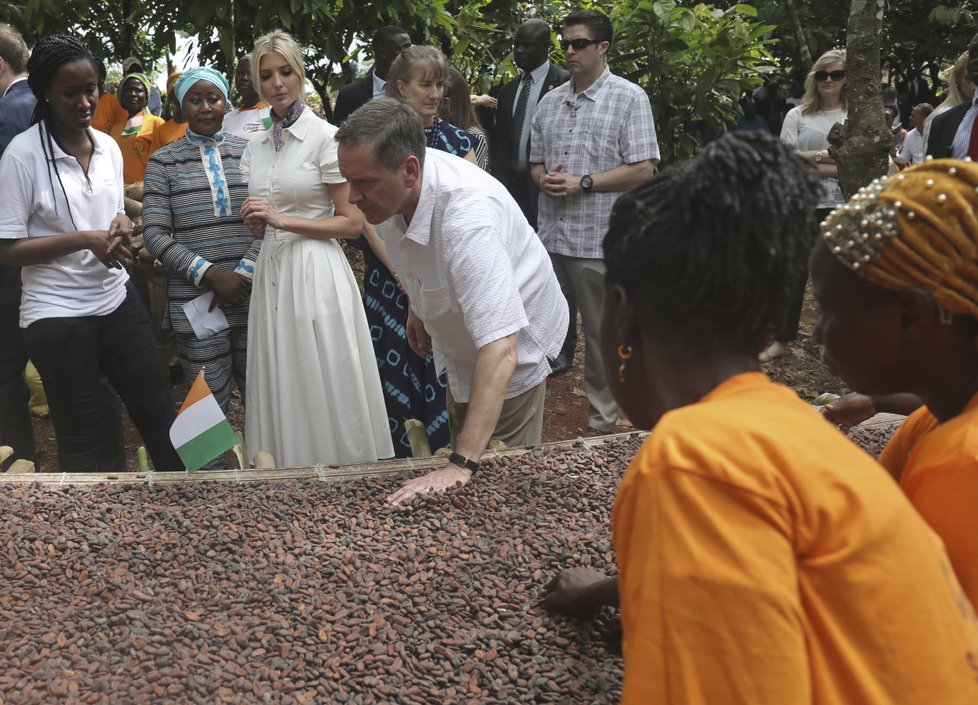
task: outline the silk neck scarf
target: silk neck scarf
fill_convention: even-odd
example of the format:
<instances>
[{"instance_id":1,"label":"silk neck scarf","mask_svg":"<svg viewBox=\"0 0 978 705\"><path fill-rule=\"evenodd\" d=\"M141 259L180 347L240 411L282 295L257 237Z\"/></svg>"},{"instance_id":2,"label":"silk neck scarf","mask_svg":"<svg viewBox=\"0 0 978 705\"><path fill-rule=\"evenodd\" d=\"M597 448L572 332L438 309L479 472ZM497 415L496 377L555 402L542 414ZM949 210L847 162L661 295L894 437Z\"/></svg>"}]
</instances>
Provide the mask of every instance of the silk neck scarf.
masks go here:
<instances>
[{"instance_id":1,"label":"silk neck scarf","mask_svg":"<svg viewBox=\"0 0 978 705\"><path fill-rule=\"evenodd\" d=\"M219 148L224 142L226 134L223 130L212 136L198 135L188 128L186 138L199 148L202 164L210 186L215 216L226 217L230 214L231 203Z\"/></svg>"}]
</instances>

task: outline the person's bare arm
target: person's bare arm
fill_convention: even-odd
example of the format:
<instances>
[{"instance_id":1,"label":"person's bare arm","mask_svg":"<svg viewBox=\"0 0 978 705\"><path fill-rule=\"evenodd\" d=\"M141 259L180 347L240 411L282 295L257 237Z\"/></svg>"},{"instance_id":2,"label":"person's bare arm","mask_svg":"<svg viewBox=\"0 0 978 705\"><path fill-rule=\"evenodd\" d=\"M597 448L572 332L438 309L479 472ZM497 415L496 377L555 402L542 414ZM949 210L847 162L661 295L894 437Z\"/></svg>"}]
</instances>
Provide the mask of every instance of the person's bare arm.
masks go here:
<instances>
[{"instance_id":1,"label":"person's bare arm","mask_svg":"<svg viewBox=\"0 0 978 705\"><path fill-rule=\"evenodd\" d=\"M516 333L484 345L479 349L465 422L459 434L455 451L465 457L477 461L485 451L499 418L508 386L517 363ZM471 470L450 463L444 467L409 481L387 498L390 503L397 505L410 500L417 495L466 484L471 479Z\"/></svg>"},{"instance_id":2,"label":"person's bare arm","mask_svg":"<svg viewBox=\"0 0 978 705\"><path fill-rule=\"evenodd\" d=\"M655 170L655 164L651 159L629 164L622 164L608 171L590 175L593 183L591 192L620 192L628 190L651 177ZM582 176L563 172L563 164L559 164L554 170L548 172L531 170L537 184L546 195L552 198L559 199L586 195L580 183Z\"/></svg>"}]
</instances>

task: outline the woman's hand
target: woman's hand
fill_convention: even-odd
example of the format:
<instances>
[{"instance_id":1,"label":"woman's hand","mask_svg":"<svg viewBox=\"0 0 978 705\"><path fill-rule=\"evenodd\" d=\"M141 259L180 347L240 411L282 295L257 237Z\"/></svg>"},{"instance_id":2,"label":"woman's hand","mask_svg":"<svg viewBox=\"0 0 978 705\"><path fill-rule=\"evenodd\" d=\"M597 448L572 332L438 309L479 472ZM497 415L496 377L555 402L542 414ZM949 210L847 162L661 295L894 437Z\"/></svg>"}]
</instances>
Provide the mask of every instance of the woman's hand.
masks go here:
<instances>
[{"instance_id":1,"label":"woman's hand","mask_svg":"<svg viewBox=\"0 0 978 705\"><path fill-rule=\"evenodd\" d=\"M497 99L486 94L477 95L473 94L469 96L471 104L476 107L492 108L496 108L498 103Z\"/></svg>"},{"instance_id":2,"label":"woman's hand","mask_svg":"<svg viewBox=\"0 0 978 705\"><path fill-rule=\"evenodd\" d=\"M112 235L107 231L79 231L84 244L84 249L88 249L107 267L113 269L123 269L131 255L129 238L117 235Z\"/></svg>"},{"instance_id":3,"label":"woman's hand","mask_svg":"<svg viewBox=\"0 0 978 705\"><path fill-rule=\"evenodd\" d=\"M409 309L408 319L406 325L406 333L409 346L420 357L425 358L432 353L431 337L428 335L423 322Z\"/></svg>"},{"instance_id":4,"label":"woman's hand","mask_svg":"<svg viewBox=\"0 0 978 705\"><path fill-rule=\"evenodd\" d=\"M110 242L106 255L114 262L122 266L126 266L131 262L132 252L132 240L134 229L134 222L124 213L119 213L110 223L108 234Z\"/></svg>"},{"instance_id":5,"label":"woman's hand","mask_svg":"<svg viewBox=\"0 0 978 705\"><path fill-rule=\"evenodd\" d=\"M267 224L276 229L283 229L282 214L273 208L265 197L251 196L244 201L241 211L245 223L255 236L263 236Z\"/></svg>"},{"instance_id":6,"label":"woman's hand","mask_svg":"<svg viewBox=\"0 0 978 705\"><path fill-rule=\"evenodd\" d=\"M108 232L110 237L118 236L131 238L134 231L134 225L132 220L124 213L118 213L110 224Z\"/></svg>"},{"instance_id":7,"label":"woman's hand","mask_svg":"<svg viewBox=\"0 0 978 705\"><path fill-rule=\"evenodd\" d=\"M222 308L241 305L247 303L250 297L252 285L252 281L237 273L221 271L212 265L205 273L202 281L209 286L215 295L208 310L212 311L215 306Z\"/></svg>"},{"instance_id":8,"label":"woman's hand","mask_svg":"<svg viewBox=\"0 0 978 705\"><path fill-rule=\"evenodd\" d=\"M857 393L848 393L839 399L826 405L822 409L823 416L830 422L834 424L841 430L845 432L854 426L872 417L877 413L871 397Z\"/></svg>"},{"instance_id":9,"label":"woman's hand","mask_svg":"<svg viewBox=\"0 0 978 705\"><path fill-rule=\"evenodd\" d=\"M605 605L613 605L617 603L617 578L608 576L598 571L585 567L578 567L563 570L550 581L545 588L546 594L541 603L546 609L571 614L579 614L591 612Z\"/></svg>"}]
</instances>

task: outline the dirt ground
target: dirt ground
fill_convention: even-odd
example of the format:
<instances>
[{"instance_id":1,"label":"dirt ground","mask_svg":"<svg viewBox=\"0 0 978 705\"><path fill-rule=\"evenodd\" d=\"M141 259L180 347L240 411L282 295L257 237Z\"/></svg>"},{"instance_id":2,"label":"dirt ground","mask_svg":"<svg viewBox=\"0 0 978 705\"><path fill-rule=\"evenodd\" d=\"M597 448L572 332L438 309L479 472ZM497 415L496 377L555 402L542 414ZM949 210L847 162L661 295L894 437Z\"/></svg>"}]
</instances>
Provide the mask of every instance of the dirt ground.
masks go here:
<instances>
[{"instance_id":1,"label":"dirt ground","mask_svg":"<svg viewBox=\"0 0 978 705\"><path fill-rule=\"evenodd\" d=\"M791 354L764 366L765 371L775 380L795 389L802 398L811 401L824 392L843 393L847 391L840 379L829 374L819 360L817 351L810 338L811 330L816 318L815 306L809 292L805 302L799 339L790 346ZM587 427L587 401L584 390L583 372L584 358L583 345L579 345L572 368L568 373L548 379L543 435L543 442L561 441L586 436L603 435ZM34 416L36 442L42 467L47 472L56 472L57 462L55 435L50 419ZM189 382L184 379L178 367L172 367L171 371L173 399L177 406L181 405L189 388ZM127 455L131 460L131 467L135 468L136 449L141 445L140 437L126 415L125 426ZM244 416L240 398L235 390L228 418L236 429L244 431ZM362 276L362 267L357 254L350 257L355 273ZM614 432L633 431L633 426L623 418ZM579 340L583 340L583 331L579 331Z\"/></svg>"}]
</instances>

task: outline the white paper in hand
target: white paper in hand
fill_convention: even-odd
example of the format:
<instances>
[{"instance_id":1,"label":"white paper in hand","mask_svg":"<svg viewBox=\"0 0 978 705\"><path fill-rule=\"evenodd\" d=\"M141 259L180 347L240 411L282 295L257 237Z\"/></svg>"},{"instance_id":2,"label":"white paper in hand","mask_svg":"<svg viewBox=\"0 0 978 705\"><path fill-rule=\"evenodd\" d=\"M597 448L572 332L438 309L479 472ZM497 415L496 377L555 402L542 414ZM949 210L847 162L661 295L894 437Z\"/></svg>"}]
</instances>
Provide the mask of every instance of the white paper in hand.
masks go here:
<instances>
[{"instance_id":1,"label":"white paper in hand","mask_svg":"<svg viewBox=\"0 0 978 705\"><path fill-rule=\"evenodd\" d=\"M210 337L230 327L222 309L216 306L212 311L208 310L215 296L213 292L208 292L184 304L182 308L190 323L197 338L202 340Z\"/></svg>"}]
</instances>

